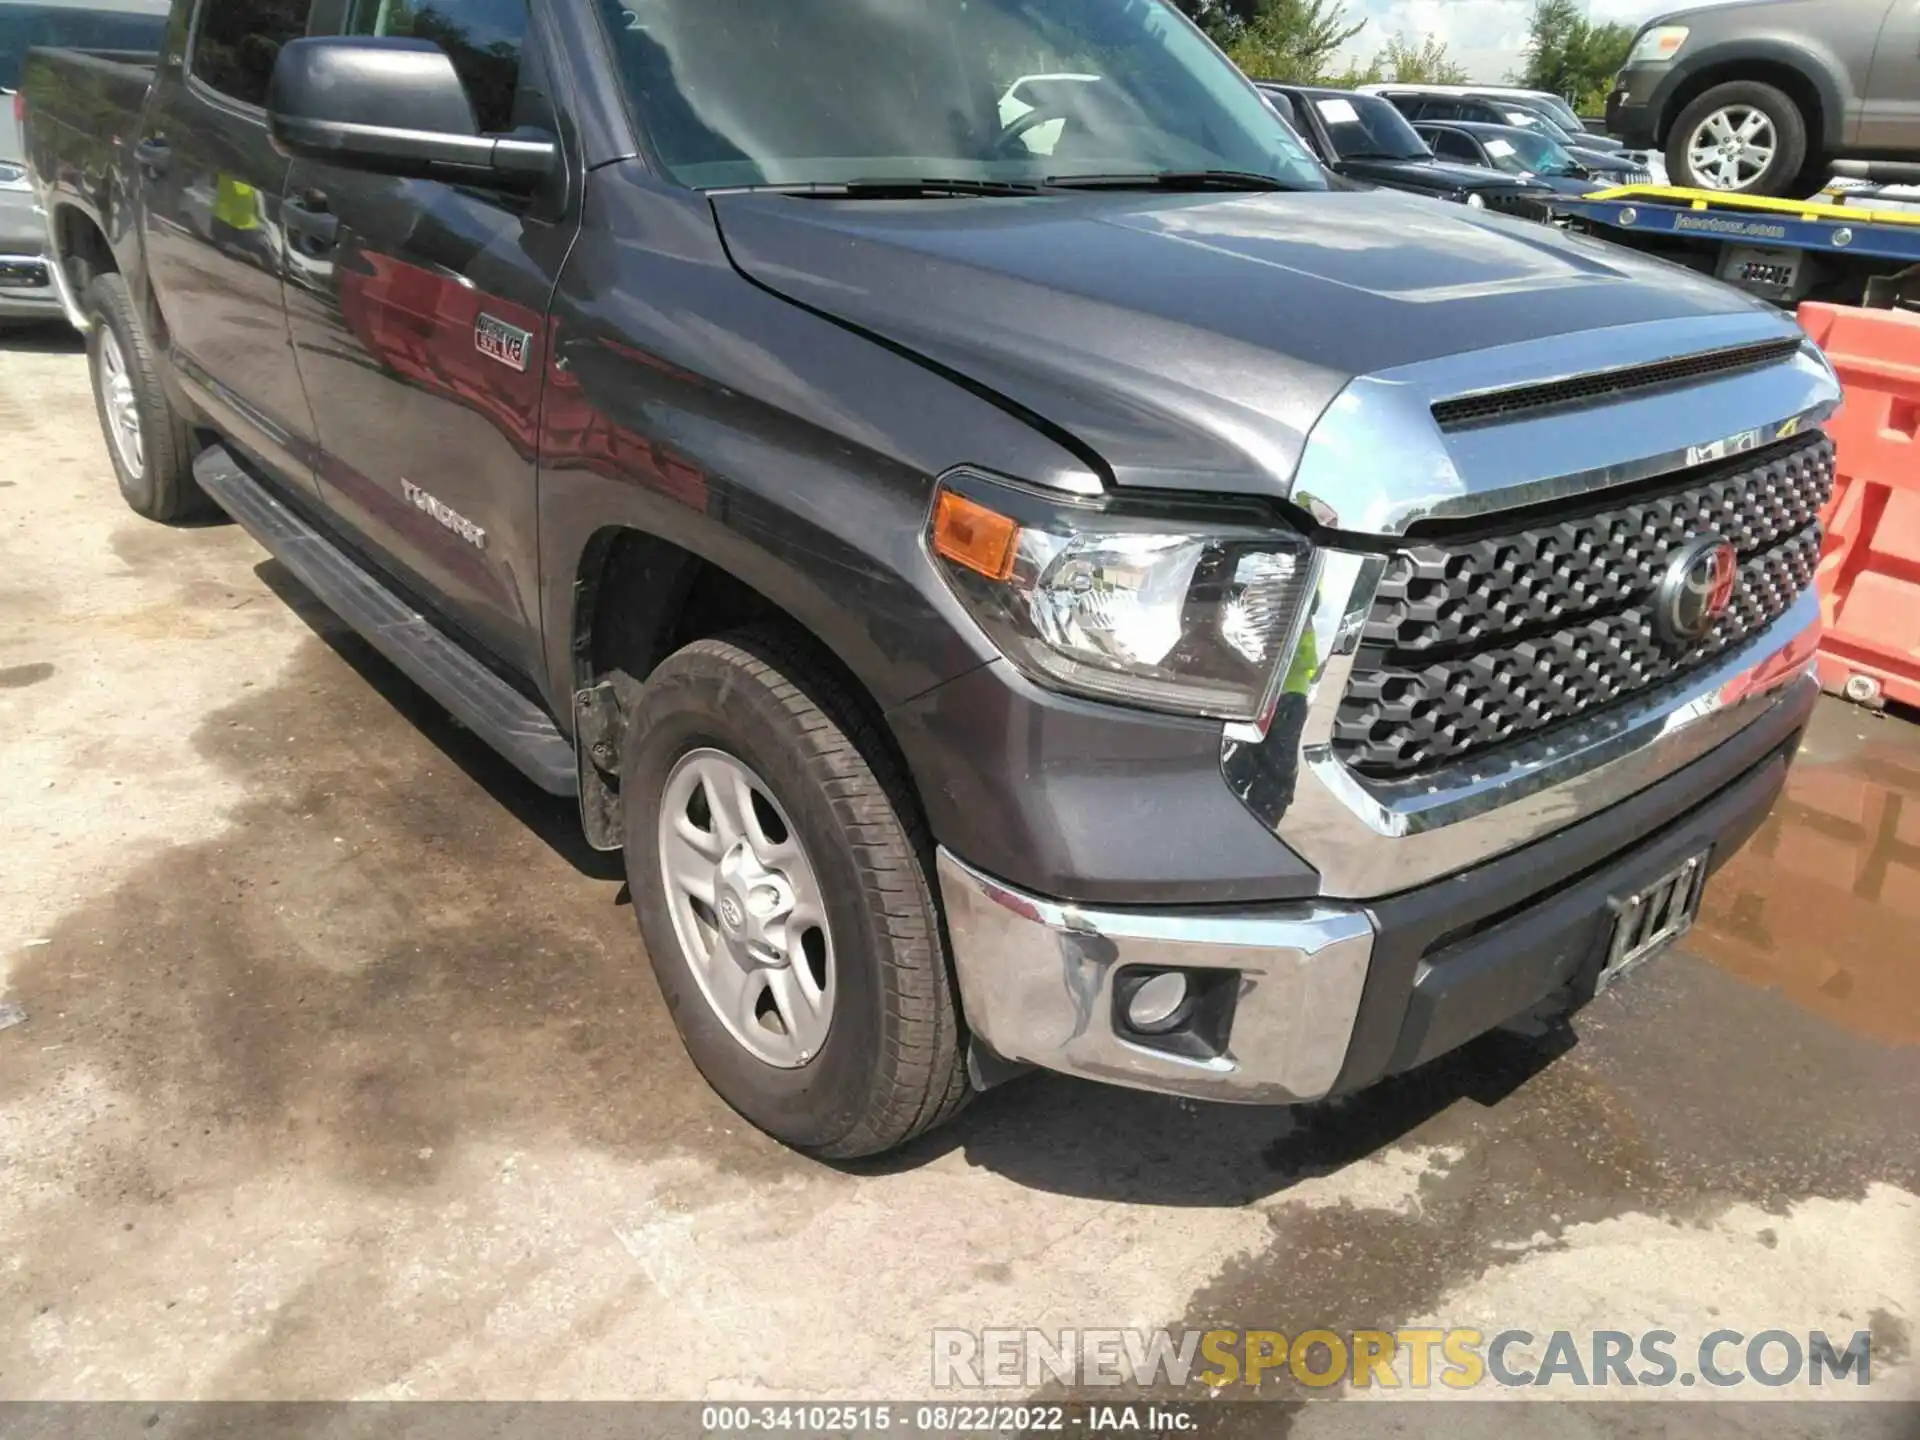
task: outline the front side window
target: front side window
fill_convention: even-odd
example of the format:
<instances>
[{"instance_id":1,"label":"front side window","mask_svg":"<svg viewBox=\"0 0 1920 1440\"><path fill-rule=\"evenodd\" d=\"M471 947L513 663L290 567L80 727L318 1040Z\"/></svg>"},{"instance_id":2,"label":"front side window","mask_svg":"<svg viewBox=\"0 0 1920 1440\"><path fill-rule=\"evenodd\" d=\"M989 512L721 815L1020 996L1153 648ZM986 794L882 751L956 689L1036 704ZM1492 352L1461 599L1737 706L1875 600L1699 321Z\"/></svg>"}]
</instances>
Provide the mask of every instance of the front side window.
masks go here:
<instances>
[{"instance_id":1,"label":"front side window","mask_svg":"<svg viewBox=\"0 0 1920 1440\"><path fill-rule=\"evenodd\" d=\"M206 86L246 105L263 106L279 51L287 42L306 35L312 0L205 0L198 18L189 72Z\"/></svg>"},{"instance_id":2,"label":"front side window","mask_svg":"<svg viewBox=\"0 0 1920 1440\"><path fill-rule=\"evenodd\" d=\"M26 50L36 47L61 47L154 54L161 48L168 19L168 7L164 0L147 0L143 3L96 9L34 4L0 4L0 91L9 92L19 89Z\"/></svg>"},{"instance_id":3,"label":"front side window","mask_svg":"<svg viewBox=\"0 0 1920 1440\"><path fill-rule=\"evenodd\" d=\"M1550 139L1564 140L1570 138L1548 108L1530 100L1507 103L1504 108L1510 119L1511 124L1539 130Z\"/></svg>"},{"instance_id":4,"label":"front side window","mask_svg":"<svg viewBox=\"0 0 1920 1440\"><path fill-rule=\"evenodd\" d=\"M1036 181L1052 177L1227 170L1270 176L1288 188L1324 188L1320 169L1248 82L1163 0L599 0L632 112L668 172L697 189L918 177Z\"/></svg>"},{"instance_id":5,"label":"front side window","mask_svg":"<svg viewBox=\"0 0 1920 1440\"><path fill-rule=\"evenodd\" d=\"M349 35L411 38L432 41L450 56L472 102L478 127L482 133L506 132L514 127L521 58L528 22L528 0L354 0L345 32Z\"/></svg>"},{"instance_id":6,"label":"front side window","mask_svg":"<svg viewBox=\"0 0 1920 1440\"><path fill-rule=\"evenodd\" d=\"M1585 128L1576 111L1565 100L1558 97L1543 97L1537 103L1538 107L1545 110L1558 124L1561 128L1575 135L1582 133Z\"/></svg>"}]
</instances>

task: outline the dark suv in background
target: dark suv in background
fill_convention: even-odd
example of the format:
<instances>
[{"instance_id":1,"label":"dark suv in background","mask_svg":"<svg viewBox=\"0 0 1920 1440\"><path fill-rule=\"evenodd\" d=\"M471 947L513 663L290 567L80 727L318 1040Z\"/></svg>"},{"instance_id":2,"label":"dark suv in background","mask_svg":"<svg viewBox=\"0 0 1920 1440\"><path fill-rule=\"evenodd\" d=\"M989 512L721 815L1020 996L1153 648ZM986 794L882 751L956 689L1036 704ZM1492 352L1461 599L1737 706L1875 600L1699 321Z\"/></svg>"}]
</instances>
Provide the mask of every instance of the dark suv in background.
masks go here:
<instances>
[{"instance_id":1,"label":"dark suv in background","mask_svg":"<svg viewBox=\"0 0 1920 1440\"><path fill-rule=\"evenodd\" d=\"M1323 87L1259 83L1260 91L1331 172L1351 181L1423 194L1477 208L1490 208L1532 219L1548 219L1551 191L1541 184L1476 165L1453 164L1437 158L1396 108L1375 96Z\"/></svg>"},{"instance_id":2,"label":"dark suv in background","mask_svg":"<svg viewBox=\"0 0 1920 1440\"><path fill-rule=\"evenodd\" d=\"M1585 196L1615 183L1576 161L1573 155L1548 136L1536 130L1458 122L1450 124L1421 124L1414 128L1441 160L1502 172L1547 185L1558 194Z\"/></svg>"},{"instance_id":3,"label":"dark suv in background","mask_svg":"<svg viewBox=\"0 0 1920 1440\"><path fill-rule=\"evenodd\" d=\"M1675 185L1760 195L1807 195L1819 187L1834 159L1910 159L1920 154L1920 7L1911 0L1747 0L1665 13L1642 27L1607 104L1608 129L1629 144L1664 147L1670 177Z\"/></svg>"}]
</instances>

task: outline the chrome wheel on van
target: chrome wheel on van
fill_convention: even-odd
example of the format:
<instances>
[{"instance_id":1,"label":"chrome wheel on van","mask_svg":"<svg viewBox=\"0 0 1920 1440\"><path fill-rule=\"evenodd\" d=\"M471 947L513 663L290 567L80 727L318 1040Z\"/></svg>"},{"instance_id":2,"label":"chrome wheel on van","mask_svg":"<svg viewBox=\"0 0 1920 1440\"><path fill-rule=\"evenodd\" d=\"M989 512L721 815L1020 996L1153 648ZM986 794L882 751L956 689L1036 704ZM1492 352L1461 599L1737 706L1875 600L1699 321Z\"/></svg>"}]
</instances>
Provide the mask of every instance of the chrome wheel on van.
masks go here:
<instances>
[{"instance_id":1,"label":"chrome wheel on van","mask_svg":"<svg viewBox=\"0 0 1920 1440\"><path fill-rule=\"evenodd\" d=\"M111 329L102 329L97 350L97 378L108 437L124 467L135 478L143 477L145 469L145 451L136 391L120 342Z\"/></svg>"},{"instance_id":2,"label":"chrome wheel on van","mask_svg":"<svg viewBox=\"0 0 1920 1440\"><path fill-rule=\"evenodd\" d=\"M785 1070L804 1066L820 1053L832 1022L836 986L833 948L823 888L797 831L763 779L733 755L705 747L685 755L669 774L657 820L659 860L675 935L703 997L727 1031L756 1058Z\"/></svg>"},{"instance_id":3,"label":"chrome wheel on van","mask_svg":"<svg viewBox=\"0 0 1920 1440\"><path fill-rule=\"evenodd\" d=\"M1780 143L1774 122L1763 109L1736 103L1713 111L1701 119L1688 139L1687 152L1690 171L1700 187L1722 191L1742 191L1753 187L1774 163Z\"/></svg>"}]
</instances>

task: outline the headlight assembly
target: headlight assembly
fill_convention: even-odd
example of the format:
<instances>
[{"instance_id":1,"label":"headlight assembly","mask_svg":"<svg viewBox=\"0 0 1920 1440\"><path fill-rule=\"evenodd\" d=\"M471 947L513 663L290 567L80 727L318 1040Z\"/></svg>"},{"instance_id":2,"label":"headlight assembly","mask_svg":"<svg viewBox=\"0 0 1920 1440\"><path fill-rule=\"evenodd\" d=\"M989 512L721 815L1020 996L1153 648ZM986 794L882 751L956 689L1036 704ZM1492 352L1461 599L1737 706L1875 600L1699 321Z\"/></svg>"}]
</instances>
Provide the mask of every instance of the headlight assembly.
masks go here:
<instances>
[{"instance_id":1,"label":"headlight assembly","mask_svg":"<svg viewBox=\"0 0 1920 1440\"><path fill-rule=\"evenodd\" d=\"M1241 722L1265 720L1296 642L1312 568L1311 545L1246 506L1227 511L1121 499L1108 504L1084 503L961 470L941 481L930 522L928 546L950 584L998 648L1029 677L1052 688L1157 710Z\"/></svg>"},{"instance_id":2,"label":"headlight assembly","mask_svg":"<svg viewBox=\"0 0 1920 1440\"><path fill-rule=\"evenodd\" d=\"M1634 44L1627 58L1626 64L1671 60L1684 44L1689 34L1688 26L1669 25L1652 27L1641 34Z\"/></svg>"}]
</instances>

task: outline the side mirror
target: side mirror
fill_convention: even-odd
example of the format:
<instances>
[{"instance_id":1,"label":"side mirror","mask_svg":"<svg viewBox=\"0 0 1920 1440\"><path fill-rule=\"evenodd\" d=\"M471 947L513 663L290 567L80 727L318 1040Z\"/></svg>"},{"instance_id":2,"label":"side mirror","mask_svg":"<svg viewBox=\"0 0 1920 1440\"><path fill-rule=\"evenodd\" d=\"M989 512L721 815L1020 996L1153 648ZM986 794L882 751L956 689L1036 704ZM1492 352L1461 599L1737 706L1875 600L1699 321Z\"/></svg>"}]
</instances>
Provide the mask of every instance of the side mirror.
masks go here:
<instances>
[{"instance_id":1,"label":"side mirror","mask_svg":"<svg viewBox=\"0 0 1920 1440\"><path fill-rule=\"evenodd\" d=\"M266 100L271 141L281 153L384 174L478 184L519 191L532 191L557 163L558 147L552 138L522 132L498 136L480 135L467 93L448 55L431 42L396 38L320 37L289 41L278 56Z\"/></svg>"}]
</instances>

